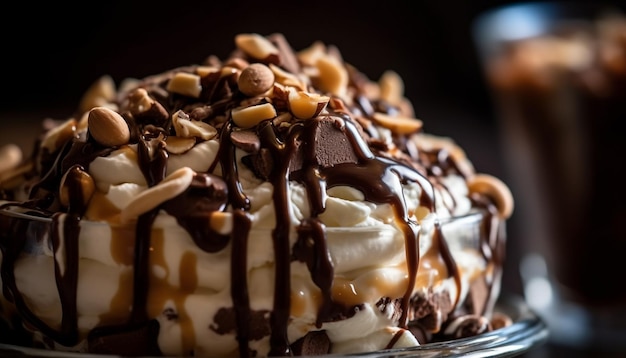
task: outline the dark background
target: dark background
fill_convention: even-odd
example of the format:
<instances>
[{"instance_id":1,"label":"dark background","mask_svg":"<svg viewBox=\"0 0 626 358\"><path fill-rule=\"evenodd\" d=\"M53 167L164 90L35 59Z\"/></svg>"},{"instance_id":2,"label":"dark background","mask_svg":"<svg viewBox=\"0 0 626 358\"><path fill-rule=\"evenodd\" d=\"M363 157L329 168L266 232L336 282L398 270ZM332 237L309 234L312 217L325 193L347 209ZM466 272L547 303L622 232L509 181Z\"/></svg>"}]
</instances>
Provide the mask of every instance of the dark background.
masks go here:
<instances>
[{"instance_id":1,"label":"dark background","mask_svg":"<svg viewBox=\"0 0 626 358\"><path fill-rule=\"evenodd\" d=\"M116 81L129 77L140 77L185 64L196 63L211 53L225 57L233 47L234 35L241 32L284 33L295 49L302 49L317 39L338 46L345 58L375 79L387 68L395 69L407 82L407 95L415 102L416 108L442 106L465 108L480 113L487 103L471 38L470 23L477 13L507 1L409 1L389 0L376 2L356 1L233 1L176 1L164 3L140 1L128 2L115 1L64 8L55 1L34 5L28 2L15 2L16 10L5 12L0 27L3 45L2 110L46 108L76 103L87 86L102 74L111 74Z\"/></svg>"},{"instance_id":2,"label":"dark background","mask_svg":"<svg viewBox=\"0 0 626 358\"><path fill-rule=\"evenodd\" d=\"M5 128L14 129L28 125L36 126L45 117L63 119L70 114L89 85L104 74L111 75L117 83L128 77L140 78L182 65L197 63L212 53L223 59L234 47L234 35L244 32L255 32L265 35L282 32L295 50L300 50L319 40L339 48L344 58L374 80L388 69L394 69L405 81L405 94L413 103L417 117L423 120L425 132L453 137L466 151L478 171L489 173L506 179L492 106L472 37L471 26L478 14L512 1L482 0L453 2L440 0L328 1L184 1L180 0L161 3L142 1L127 2L117 1L86 3L66 7L56 2L34 4L25 1L13 3L13 11L4 10L0 28L2 46L0 88L0 120ZM503 291L521 294L517 268L517 248L524 238L516 236L516 228L521 224L514 214L509 226L509 244ZM25 139L16 137L10 131L0 131L0 145ZM553 356L553 350L544 348L533 353L533 357Z\"/></svg>"}]
</instances>

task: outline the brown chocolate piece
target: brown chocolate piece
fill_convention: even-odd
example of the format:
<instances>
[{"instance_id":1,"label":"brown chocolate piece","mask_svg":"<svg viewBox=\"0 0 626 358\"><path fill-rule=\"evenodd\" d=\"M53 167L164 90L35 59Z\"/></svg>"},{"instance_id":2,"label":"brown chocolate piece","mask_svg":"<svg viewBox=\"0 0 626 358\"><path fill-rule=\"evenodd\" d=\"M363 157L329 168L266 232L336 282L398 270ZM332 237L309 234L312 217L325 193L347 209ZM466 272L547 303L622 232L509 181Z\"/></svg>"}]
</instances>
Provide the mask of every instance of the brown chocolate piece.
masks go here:
<instances>
[{"instance_id":1,"label":"brown chocolate piece","mask_svg":"<svg viewBox=\"0 0 626 358\"><path fill-rule=\"evenodd\" d=\"M484 313L485 307L488 302L488 298L490 293L490 289L484 279L477 279L472 282L470 286L468 297L466 303L468 307L468 313L475 314L479 315Z\"/></svg>"},{"instance_id":2,"label":"brown chocolate piece","mask_svg":"<svg viewBox=\"0 0 626 358\"><path fill-rule=\"evenodd\" d=\"M476 315L468 315L456 319L461 321L458 326L452 334L452 337L455 339L470 337L480 334L488 332L492 330L490 323L488 319L482 316Z\"/></svg>"},{"instance_id":3,"label":"brown chocolate piece","mask_svg":"<svg viewBox=\"0 0 626 358\"><path fill-rule=\"evenodd\" d=\"M435 332L439 331L442 323L445 322L452 307L452 303L449 294L447 293L430 293L427 297L421 296L414 297L411 301L411 308L414 312L414 319L418 321L423 328L428 331Z\"/></svg>"},{"instance_id":4,"label":"brown chocolate piece","mask_svg":"<svg viewBox=\"0 0 626 358\"><path fill-rule=\"evenodd\" d=\"M129 109L137 123L142 124L151 124L157 126L164 126L170 116L168 112L161 103L156 100L152 99L152 102L150 106L142 112L133 111L130 107ZM141 92L135 89L129 96L129 101L140 101Z\"/></svg>"},{"instance_id":5,"label":"brown chocolate piece","mask_svg":"<svg viewBox=\"0 0 626 358\"><path fill-rule=\"evenodd\" d=\"M232 131L230 137L231 141L234 145L248 153L257 153L260 148L260 140L258 136L255 132L248 130L239 130L235 131Z\"/></svg>"},{"instance_id":6,"label":"brown chocolate piece","mask_svg":"<svg viewBox=\"0 0 626 358\"><path fill-rule=\"evenodd\" d=\"M274 161L272 156L270 152L267 148L261 148L257 153L242 157L242 162L247 166L254 172L257 177L264 179L268 179L271 173L273 166Z\"/></svg>"},{"instance_id":7,"label":"brown chocolate piece","mask_svg":"<svg viewBox=\"0 0 626 358\"><path fill-rule=\"evenodd\" d=\"M413 322L408 325L409 332L410 331L420 344L424 344L432 341L432 333L424 328L422 325L417 322Z\"/></svg>"},{"instance_id":8,"label":"brown chocolate piece","mask_svg":"<svg viewBox=\"0 0 626 358\"><path fill-rule=\"evenodd\" d=\"M90 353L105 354L110 354L124 356L160 356L161 353L157 343L158 334L160 327L158 321L151 320L145 324L119 327L103 327L92 331L88 338L88 348Z\"/></svg>"},{"instance_id":9,"label":"brown chocolate piece","mask_svg":"<svg viewBox=\"0 0 626 358\"><path fill-rule=\"evenodd\" d=\"M296 171L312 164L324 168L332 167L338 164L347 163L358 164L358 157L354 150L353 145L343 129L340 127L343 120L330 116L320 117L307 121L301 139L298 152L291 164L291 170ZM313 163L307 163L305 162L312 159Z\"/></svg>"},{"instance_id":10,"label":"brown chocolate piece","mask_svg":"<svg viewBox=\"0 0 626 358\"><path fill-rule=\"evenodd\" d=\"M315 356L329 354L330 352L331 344L330 340L325 331L311 331L303 337L299 339L290 346L294 355L299 356Z\"/></svg>"},{"instance_id":11,"label":"brown chocolate piece","mask_svg":"<svg viewBox=\"0 0 626 358\"><path fill-rule=\"evenodd\" d=\"M296 148L294 155L290 157L290 172L294 173L304 168L326 168L345 163L358 164L358 157L351 142L342 127L343 120L336 117L326 116L312 119L305 121L301 134L295 144ZM257 153L243 158L243 162L253 170L258 177L265 179L269 178L274 166L274 159L267 148L260 148ZM237 145L243 145L244 140L243 136L248 134L237 134L233 131L232 135L236 137L230 139Z\"/></svg>"},{"instance_id":12,"label":"brown chocolate piece","mask_svg":"<svg viewBox=\"0 0 626 358\"><path fill-rule=\"evenodd\" d=\"M279 51L279 58L280 60L279 65L288 71L292 73L300 73L300 65L294 52L292 48L282 33L275 33L268 36L267 35L267 39L275 45Z\"/></svg>"},{"instance_id":13,"label":"brown chocolate piece","mask_svg":"<svg viewBox=\"0 0 626 358\"><path fill-rule=\"evenodd\" d=\"M269 315L271 314L266 310L250 310L250 315L249 324L247 328L248 336L248 340L259 340L270 335ZM236 314L234 308L222 308L215 313L214 320L215 324L210 325L210 329L219 334L237 334L237 330L240 329L236 323Z\"/></svg>"}]
</instances>

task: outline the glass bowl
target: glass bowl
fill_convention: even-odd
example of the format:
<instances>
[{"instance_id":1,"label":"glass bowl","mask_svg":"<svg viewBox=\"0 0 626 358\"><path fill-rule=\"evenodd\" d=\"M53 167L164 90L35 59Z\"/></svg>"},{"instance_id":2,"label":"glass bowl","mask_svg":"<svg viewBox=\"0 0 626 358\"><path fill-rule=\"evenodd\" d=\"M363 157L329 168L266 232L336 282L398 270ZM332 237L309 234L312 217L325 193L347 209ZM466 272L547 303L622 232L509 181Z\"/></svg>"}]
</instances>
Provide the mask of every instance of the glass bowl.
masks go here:
<instances>
[{"instance_id":1,"label":"glass bowl","mask_svg":"<svg viewBox=\"0 0 626 358\"><path fill-rule=\"evenodd\" d=\"M345 355L330 354L329 357L351 356L358 357L448 357L462 355L468 357L507 357L521 354L543 343L548 338L548 331L544 323L526 304L523 300L515 296L500 295L493 310L511 318L512 324L490 332L466 338L430 343L415 347ZM7 237L14 237L10 234L17 226L20 233L26 233L26 239L20 251L32 255L41 255L50 251L48 238L52 220L48 217L33 216L34 211L19 212L0 209L0 238L4 237L6 247ZM485 221L491 222L491 217L480 211L466 215L441 220L441 229L444 236L455 234L455 243L449 243L449 247L479 249L484 245ZM121 357L116 355L72 353L30 348L20 345L19 337L0 322L0 355L39 357L69 357L84 358ZM504 223L498 227L499 235L504 235ZM338 232L329 232L329 242L333 240L332 236ZM106 225L104 224L86 222L90 225Z\"/></svg>"}]
</instances>

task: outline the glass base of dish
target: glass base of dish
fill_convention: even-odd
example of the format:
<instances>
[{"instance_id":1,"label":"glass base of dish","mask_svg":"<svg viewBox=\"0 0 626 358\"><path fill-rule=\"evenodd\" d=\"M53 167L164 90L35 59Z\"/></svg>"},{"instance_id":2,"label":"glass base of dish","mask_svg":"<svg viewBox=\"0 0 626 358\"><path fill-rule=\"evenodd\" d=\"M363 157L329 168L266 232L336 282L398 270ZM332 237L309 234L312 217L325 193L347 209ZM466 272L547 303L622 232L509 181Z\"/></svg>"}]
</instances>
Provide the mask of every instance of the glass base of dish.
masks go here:
<instances>
[{"instance_id":1,"label":"glass base of dish","mask_svg":"<svg viewBox=\"0 0 626 358\"><path fill-rule=\"evenodd\" d=\"M385 350L376 352L353 354L346 357L388 358L393 357L455 357L462 356L467 358L490 357L511 357L520 355L545 343L549 336L547 327L543 320L529 307L523 299L515 295L502 295L498 301L495 310L509 316L514 321L511 325L488 333L466 338L443 342L432 343L410 348ZM61 352L25 347L13 344L0 338L0 357L42 357L91 358L122 358L118 356ZM3 332L0 326L0 337L8 337L9 332ZM341 357L338 355L328 355L328 357Z\"/></svg>"}]
</instances>

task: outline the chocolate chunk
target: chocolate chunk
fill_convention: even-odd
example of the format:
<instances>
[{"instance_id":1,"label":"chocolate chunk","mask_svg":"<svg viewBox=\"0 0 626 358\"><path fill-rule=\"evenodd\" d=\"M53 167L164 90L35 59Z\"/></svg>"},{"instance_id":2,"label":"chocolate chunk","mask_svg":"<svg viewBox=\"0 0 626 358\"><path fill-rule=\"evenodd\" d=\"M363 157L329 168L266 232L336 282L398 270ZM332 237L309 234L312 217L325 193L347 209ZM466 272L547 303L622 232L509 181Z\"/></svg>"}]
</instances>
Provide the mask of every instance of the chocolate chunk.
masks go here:
<instances>
[{"instance_id":1,"label":"chocolate chunk","mask_svg":"<svg viewBox=\"0 0 626 358\"><path fill-rule=\"evenodd\" d=\"M333 167L338 164L347 163L358 164L358 157L350 140L341 126L343 120L336 117L326 116L312 119L305 122L305 126L299 143L297 152L291 163L291 170L296 171L311 165L323 168Z\"/></svg>"},{"instance_id":2,"label":"chocolate chunk","mask_svg":"<svg viewBox=\"0 0 626 358\"><path fill-rule=\"evenodd\" d=\"M267 35L267 39L275 45L279 51L279 65L288 71L292 73L300 73L300 65L295 54L295 53L283 34L279 33L275 33L268 36Z\"/></svg>"},{"instance_id":3,"label":"chocolate chunk","mask_svg":"<svg viewBox=\"0 0 626 358\"><path fill-rule=\"evenodd\" d=\"M446 291L445 293L430 293L424 296L417 296L411 299L410 309L414 311L414 317L425 329L432 332L436 332L440 329L442 322L445 322L452 307L452 303L449 295Z\"/></svg>"},{"instance_id":4,"label":"chocolate chunk","mask_svg":"<svg viewBox=\"0 0 626 358\"><path fill-rule=\"evenodd\" d=\"M248 153L257 153L260 148L260 140L256 133L252 131L248 130L238 130L231 132L230 137L231 141L234 145Z\"/></svg>"},{"instance_id":5,"label":"chocolate chunk","mask_svg":"<svg viewBox=\"0 0 626 358\"><path fill-rule=\"evenodd\" d=\"M426 342L431 342L432 338L432 333L426 329L420 324L416 322L408 324L408 328L409 330L418 341L421 344L428 343Z\"/></svg>"},{"instance_id":6,"label":"chocolate chunk","mask_svg":"<svg viewBox=\"0 0 626 358\"><path fill-rule=\"evenodd\" d=\"M454 339L469 337L488 332L492 330L490 323L486 318L478 315L467 315L456 319L461 321L456 328L452 334ZM454 321L451 325L455 323Z\"/></svg>"},{"instance_id":7,"label":"chocolate chunk","mask_svg":"<svg viewBox=\"0 0 626 358\"><path fill-rule=\"evenodd\" d=\"M89 353L120 355L121 356L160 356L161 352L158 346L157 339L160 327L158 321L151 320L146 323L137 325L101 327L93 330L88 337L88 349Z\"/></svg>"},{"instance_id":8,"label":"chocolate chunk","mask_svg":"<svg viewBox=\"0 0 626 358\"><path fill-rule=\"evenodd\" d=\"M259 340L271 334L269 320L270 312L266 310L251 310L250 315L249 324L247 328L249 340ZM214 320L215 324L212 324L209 328L218 334L241 334L241 331L238 332L238 328L236 322L236 314L234 308L221 308L215 313Z\"/></svg>"},{"instance_id":9,"label":"chocolate chunk","mask_svg":"<svg viewBox=\"0 0 626 358\"><path fill-rule=\"evenodd\" d=\"M480 315L484 313L485 307L487 303L489 294L489 289L484 279L476 279L471 283L467 300L466 305L468 309L468 313Z\"/></svg>"},{"instance_id":10,"label":"chocolate chunk","mask_svg":"<svg viewBox=\"0 0 626 358\"><path fill-rule=\"evenodd\" d=\"M303 337L299 339L290 346L294 355L299 356L312 356L325 355L330 353L331 342L325 331L311 331Z\"/></svg>"},{"instance_id":11,"label":"chocolate chunk","mask_svg":"<svg viewBox=\"0 0 626 358\"><path fill-rule=\"evenodd\" d=\"M181 217L201 213L220 211L224 209L227 204L228 198L228 189L224 180L220 177L207 173L195 173L189 186L183 193L167 201L163 204L163 208L175 217Z\"/></svg>"},{"instance_id":12,"label":"chocolate chunk","mask_svg":"<svg viewBox=\"0 0 626 358\"><path fill-rule=\"evenodd\" d=\"M142 124L150 123L156 126L164 126L167 122L170 116L166 109L164 108L162 104L155 100L149 108L143 112L135 113L134 117L137 123Z\"/></svg>"},{"instance_id":13,"label":"chocolate chunk","mask_svg":"<svg viewBox=\"0 0 626 358\"><path fill-rule=\"evenodd\" d=\"M270 152L267 148L261 148L257 153L242 157L242 162L253 171L256 176L263 179L268 180L270 176L273 167L274 161L272 156Z\"/></svg>"}]
</instances>

